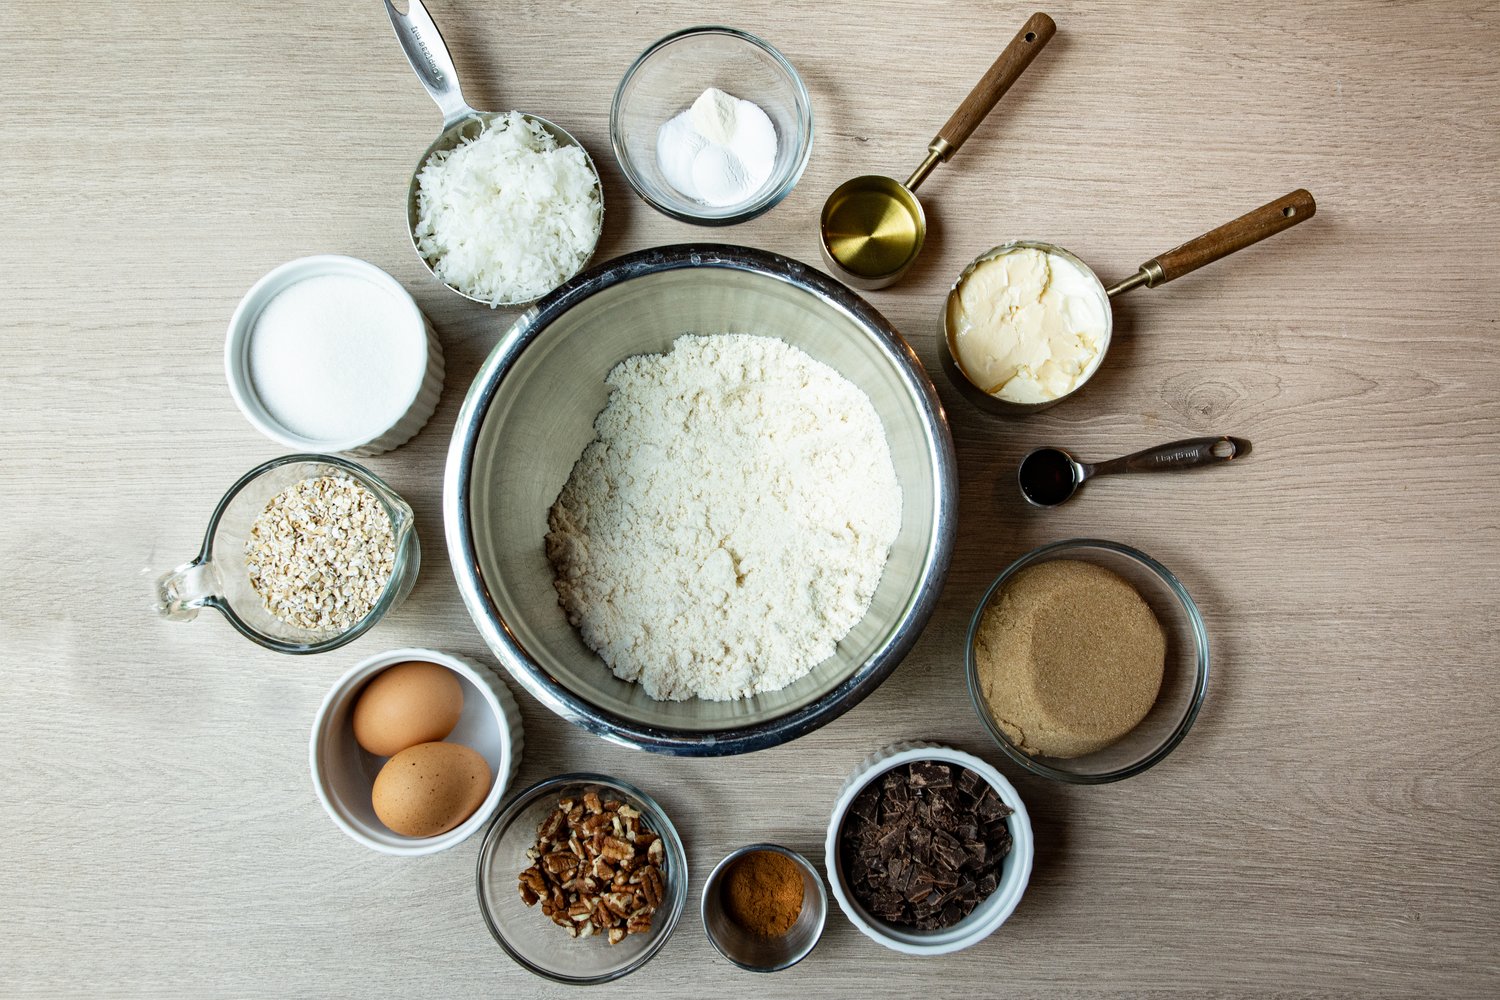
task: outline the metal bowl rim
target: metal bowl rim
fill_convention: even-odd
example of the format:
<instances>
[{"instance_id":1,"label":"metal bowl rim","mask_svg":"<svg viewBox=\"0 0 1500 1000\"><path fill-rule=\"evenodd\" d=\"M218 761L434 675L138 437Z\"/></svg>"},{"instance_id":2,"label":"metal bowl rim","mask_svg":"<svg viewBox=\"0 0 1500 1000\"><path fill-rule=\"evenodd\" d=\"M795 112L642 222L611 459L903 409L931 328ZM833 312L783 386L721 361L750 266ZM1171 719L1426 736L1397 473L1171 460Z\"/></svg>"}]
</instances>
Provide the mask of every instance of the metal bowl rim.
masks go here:
<instances>
[{"instance_id":1,"label":"metal bowl rim","mask_svg":"<svg viewBox=\"0 0 1500 1000\"><path fill-rule=\"evenodd\" d=\"M457 417L444 473L443 516L447 549L460 594L480 634L514 679L551 711L587 731L619 745L677 756L722 756L768 749L807 734L847 712L877 688L909 652L934 611L947 576L956 534L958 494L956 458L947 419L933 384L912 348L883 316L856 293L813 267L768 251L724 244L677 244L629 253L575 277L533 305L504 333L473 380ZM885 644L848 677L819 698L778 717L724 730L695 730L645 725L594 705L561 685L527 652L499 616L479 572L469 509L472 468L479 432L500 385L526 348L569 309L604 289L656 273L708 266L750 272L790 284L840 309L874 337L918 404L937 491L933 526L917 591Z\"/></svg>"}]
</instances>

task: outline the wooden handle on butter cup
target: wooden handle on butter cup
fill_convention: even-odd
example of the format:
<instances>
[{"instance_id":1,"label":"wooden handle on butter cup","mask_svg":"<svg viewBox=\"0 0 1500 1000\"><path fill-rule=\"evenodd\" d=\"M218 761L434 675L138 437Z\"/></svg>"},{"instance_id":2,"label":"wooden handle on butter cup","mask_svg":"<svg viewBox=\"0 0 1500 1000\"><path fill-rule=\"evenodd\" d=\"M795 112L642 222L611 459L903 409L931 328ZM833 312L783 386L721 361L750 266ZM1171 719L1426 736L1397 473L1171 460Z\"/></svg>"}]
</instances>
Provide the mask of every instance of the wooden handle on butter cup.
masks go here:
<instances>
[{"instance_id":1,"label":"wooden handle on butter cup","mask_svg":"<svg viewBox=\"0 0 1500 1000\"><path fill-rule=\"evenodd\" d=\"M1313 196L1306 189L1299 189L1154 258L1154 263L1160 267L1161 276L1150 284L1157 285L1175 279L1272 236L1304 221L1315 214L1316 206Z\"/></svg>"},{"instance_id":2,"label":"wooden handle on butter cup","mask_svg":"<svg viewBox=\"0 0 1500 1000\"><path fill-rule=\"evenodd\" d=\"M937 134L934 144L941 140L949 146L941 158L945 161L963 144L1056 33L1056 24L1046 13L1037 12L1032 15Z\"/></svg>"}]
</instances>

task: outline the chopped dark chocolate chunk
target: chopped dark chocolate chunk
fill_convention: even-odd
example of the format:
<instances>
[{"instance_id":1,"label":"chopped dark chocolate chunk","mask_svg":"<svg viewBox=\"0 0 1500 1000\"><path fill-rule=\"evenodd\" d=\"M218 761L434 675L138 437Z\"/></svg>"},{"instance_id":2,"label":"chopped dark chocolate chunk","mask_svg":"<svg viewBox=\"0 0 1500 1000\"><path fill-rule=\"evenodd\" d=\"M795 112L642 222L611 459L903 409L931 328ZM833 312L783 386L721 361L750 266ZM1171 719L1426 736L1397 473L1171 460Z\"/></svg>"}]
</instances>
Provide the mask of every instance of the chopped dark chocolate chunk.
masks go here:
<instances>
[{"instance_id":1,"label":"chopped dark chocolate chunk","mask_svg":"<svg viewBox=\"0 0 1500 1000\"><path fill-rule=\"evenodd\" d=\"M853 815L866 822L873 822L876 818L879 799L879 793L877 789L871 787L866 789L851 803L850 810Z\"/></svg>"},{"instance_id":2,"label":"chopped dark chocolate chunk","mask_svg":"<svg viewBox=\"0 0 1500 1000\"><path fill-rule=\"evenodd\" d=\"M893 769L861 792L851 804L840 838L841 865L855 899L875 918L898 925L925 930L953 927L996 890L1004 860L1010 851L1009 808L977 772L936 761L920 761Z\"/></svg>"},{"instance_id":3,"label":"chopped dark chocolate chunk","mask_svg":"<svg viewBox=\"0 0 1500 1000\"><path fill-rule=\"evenodd\" d=\"M935 857L945 869L956 872L967 859L967 853L958 840L949 834L942 831L933 832L931 839L932 849Z\"/></svg>"},{"instance_id":4,"label":"chopped dark chocolate chunk","mask_svg":"<svg viewBox=\"0 0 1500 1000\"><path fill-rule=\"evenodd\" d=\"M910 767L910 774L908 783L913 787L925 787L934 789L951 787L951 769L945 764L929 761L927 762L914 762Z\"/></svg>"}]
</instances>

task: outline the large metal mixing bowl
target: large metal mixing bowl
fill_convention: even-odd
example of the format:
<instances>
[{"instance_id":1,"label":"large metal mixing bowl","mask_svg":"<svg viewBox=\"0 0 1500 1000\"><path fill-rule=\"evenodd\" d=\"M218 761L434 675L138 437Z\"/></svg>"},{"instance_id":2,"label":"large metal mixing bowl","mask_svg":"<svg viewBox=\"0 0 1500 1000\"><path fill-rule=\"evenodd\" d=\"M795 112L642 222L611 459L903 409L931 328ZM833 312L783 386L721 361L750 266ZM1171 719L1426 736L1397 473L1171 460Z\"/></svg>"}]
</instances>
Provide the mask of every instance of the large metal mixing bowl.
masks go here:
<instances>
[{"instance_id":1,"label":"large metal mixing bowl","mask_svg":"<svg viewBox=\"0 0 1500 1000\"><path fill-rule=\"evenodd\" d=\"M916 355L884 318L854 292L810 267L775 254L722 244L659 247L621 257L578 276L542 299L505 333L476 377L457 420L445 473L444 518L449 553L463 598L484 639L518 682L552 711L587 730L620 744L676 755L726 755L767 748L803 735L849 710L878 686L910 649L934 608L949 564L956 522L956 469L950 432L934 389ZM605 375L631 355L666 351L683 332L774 335L833 367L867 392L884 425L904 499L901 528L869 610L829 658L782 691L735 702L651 700L639 686L617 679L580 638L559 607L544 546L548 511L594 432L593 422L607 400Z\"/></svg>"}]
</instances>

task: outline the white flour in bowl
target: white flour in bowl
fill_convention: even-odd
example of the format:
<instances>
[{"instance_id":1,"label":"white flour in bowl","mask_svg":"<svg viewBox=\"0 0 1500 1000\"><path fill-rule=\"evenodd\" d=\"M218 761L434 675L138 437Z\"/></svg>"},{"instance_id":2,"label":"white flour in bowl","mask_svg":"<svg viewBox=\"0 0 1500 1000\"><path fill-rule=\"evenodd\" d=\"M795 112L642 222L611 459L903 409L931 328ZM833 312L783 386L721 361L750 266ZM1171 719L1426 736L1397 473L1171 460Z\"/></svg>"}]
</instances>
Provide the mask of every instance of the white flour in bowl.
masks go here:
<instances>
[{"instance_id":1,"label":"white flour in bowl","mask_svg":"<svg viewBox=\"0 0 1500 1000\"><path fill-rule=\"evenodd\" d=\"M557 573L555 585L568 618L620 679L639 682L652 698L731 700L782 689L828 657L868 608L900 526L902 496L880 419L866 394L828 366L775 338L729 334L680 337L667 354L629 357L607 375L612 396L595 422L597 438L586 447L550 512L546 551Z\"/></svg>"}]
</instances>

